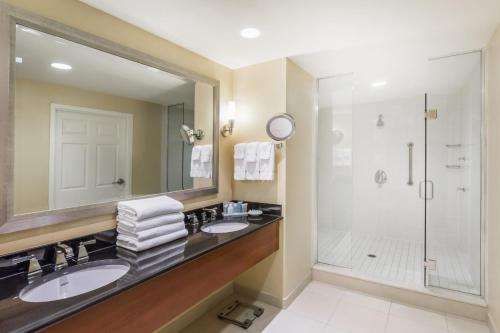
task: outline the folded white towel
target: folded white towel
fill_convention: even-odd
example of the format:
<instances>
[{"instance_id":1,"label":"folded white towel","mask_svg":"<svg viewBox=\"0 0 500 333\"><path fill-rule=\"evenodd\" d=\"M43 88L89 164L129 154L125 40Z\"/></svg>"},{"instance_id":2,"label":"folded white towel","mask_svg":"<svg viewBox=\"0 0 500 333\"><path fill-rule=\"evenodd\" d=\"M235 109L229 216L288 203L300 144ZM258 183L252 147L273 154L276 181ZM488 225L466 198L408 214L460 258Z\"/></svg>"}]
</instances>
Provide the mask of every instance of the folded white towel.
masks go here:
<instances>
[{"instance_id":1,"label":"folded white towel","mask_svg":"<svg viewBox=\"0 0 500 333\"><path fill-rule=\"evenodd\" d=\"M181 212L184 208L182 203L166 196L158 196L156 197L118 202L118 210L119 214L135 221L165 214Z\"/></svg>"},{"instance_id":2,"label":"folded white towel","mask_svg":"<svg viewBox=\"0 0 500 333\"><path fill-rule=\"evenodd\" d=\"M118 225L122 228L130 232L137 232L161 226L179 222L184 221L184 213L172 213L169 214L158 216L147 219L136 221L125 216L118 214L117 219Z\"/></svg>"},{"instance_id":3,"label":"folded white towel","mask_svg":"<svg viewBox=\"0 0 500 333\"><path fill-rule=\"evenodd\" d=\"M258 150L259 162L258 160L259 168L259 180L273 180L274 174L275 161L275 157L274 144L271 142L260 142Z\"/></svg>"},{"instance_id":4,"label":"folded white towel","mask_svg":"<svg viewBox=\"0 0 500 333\"><path fill-rule=\"evenodd\" d=\"M124 248L118 247L117 252L118 257L123 259L130 263L132 268L137 271L141 271L156 266L161 263L168 261L168 265L172 265L183 258L183 254L187 241L179 240L164 245L158 246L146 252L135 252Z\"/></svg>"},{"instance_id":5,"label":"folded white towel","mask_svg":"<svg viewBox=\"0 0 500 333\"><path fill-rule=\"evenodd\" d=\"M198 146L193 146L192 150L191 155L192 160L199 160L201 156L201 146L197 145Z\"/></svg>"},{"instance_id":6,"label":"folded white towel","mask_svg":"<svg viewBox=\"0 0 500 333\"><path fill-rule=\"evenodd\" d=\"M122 234L118 234L117 239L117 245L128 249L134 251L141 251L149 249L153 247L173 241L177 239L185 237L188 235L188 230L184 229L169 234L154 238L143 241L138 241L137 239Z\"/></svg>"},{"instance_id":7,"label":"folded white towel","mask_svg":"<svg viewBox=\"0 0 500 333\"><path fill-rule=\"evenodd\" d=\"M205 145L202 147L201 154L201 172L200 177L205 178L211 178L212 176L212 145Z\"/></svg>"},{"instance_id":8,"label":"folded white towel","mask_svg":"<svg viewBox=\"0 0 500 333\"><path fill-rule=\"evenodd\" d=\"M245 180L246 176L245 175L245 159L246 143L239 143L234 146L234 180Z\"/></svg>"},{"instance_id":9,"label":"folded white towel","mask_svg":"<svg viewBox=\"0 0 500 333\"><path fill-rule=\"evenodd\" d=\"M117 231L118 233L124 235L134 238L138 241L143 241L154 238L170 234L177 231L185 229L184 221L181 222L173 223L141 231L133 232L130 231L125 228L121 227L118 222Z\"/></svg>"},{"instance_id":10,"label":"folded white towel","mask_svg":"<svg viewBox=\"0 0 500 333\"><path fill-rule=\"evenodd\" d=\"M201 147L201 161L204 163L211 162L212 158L212 145L204 145L202 146Z\"/></svg>"},{"instance_id":11,"label":"folded white towel","mask_svg":"<svg viewBox=\"0 0 500 333\"><path fill-rule=\"evenodd\" d=\"M257 157L257 152L259 143L257 142L251 142L246 145L245 156L246 163L247 162L255 162L258 160Z\"/></svg>"},{"instance_id":12,"label":"folded white towel","mask_svg":"<svg viewBox=\"0 0 500 333\"><path fill-rule=\"evenodd\" d=\"M201 155L202 147L198 145L199 146L194 146L192 149L191 156L190 177L195 178L200 177L202 168Z\"/></svg>"}]
</instances>

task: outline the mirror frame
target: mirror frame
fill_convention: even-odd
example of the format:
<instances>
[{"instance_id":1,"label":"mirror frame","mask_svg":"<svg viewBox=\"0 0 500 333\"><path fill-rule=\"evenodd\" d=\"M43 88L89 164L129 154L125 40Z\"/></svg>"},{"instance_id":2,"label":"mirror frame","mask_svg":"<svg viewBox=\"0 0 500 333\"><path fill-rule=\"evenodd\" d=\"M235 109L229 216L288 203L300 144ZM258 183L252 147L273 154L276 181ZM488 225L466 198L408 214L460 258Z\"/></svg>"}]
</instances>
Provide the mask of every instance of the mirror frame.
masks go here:
<instances>
[{"instance_id":1,"label":"mirror frame","mask_svg":"<svg viewBox=\"0 0 500 333\"><path fill-rule=\"evenodd\" d=\"M290 114L286 113L280 113L275 115L269 119L266 125L266 131L268 136L272 139L279 142L288 140L289 139L295 134L296 128L295 118ZM273 134L270 129L271 124L274 120L279 118L284 118L288 120L292 125L292 130L287 136L283 137L278 137Z\"/></svg>"},{"instance_id":2,"label":"mirror frame","mask_svg":"<svg viewBox=\"0 0 500 333\"><path fill-rule=\"evenodd\" d=\"M219 155L219 124L220 82L216 80L182 68L160 59L147 54L77 29L47 18L33 14L0 1L0 233L8 233L105 215L115 214L117 201L53 210L14 215L14 130L15 108L15 52L16 24L21 25L63 38L82 45L89 47L182 77L209 84L213 87L213 159L212 186L198 189L192 189L161 193L136 197L141 198L165 194L178 200L185 200L218 193L219 181L218 169Z\"/></svg>"}]
</instances>

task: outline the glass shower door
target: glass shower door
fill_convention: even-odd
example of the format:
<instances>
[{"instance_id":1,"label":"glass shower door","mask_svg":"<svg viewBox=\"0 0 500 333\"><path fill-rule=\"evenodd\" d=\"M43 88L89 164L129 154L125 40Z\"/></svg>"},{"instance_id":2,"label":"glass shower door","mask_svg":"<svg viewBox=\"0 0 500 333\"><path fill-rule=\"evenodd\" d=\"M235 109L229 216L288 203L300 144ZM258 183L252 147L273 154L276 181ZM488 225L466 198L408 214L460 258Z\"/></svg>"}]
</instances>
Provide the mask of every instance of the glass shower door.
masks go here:
<instances>
[{"instance_id":1,"label":"glass shower door","mask_svg":"<svg viewBox=\"0 0 500 333\"><path fill-rule=\"evenodd\" d=\"M318 214L317 237L318 262L342 267L351 268L351 244L353 188L352 159L352 140L353 74L348 74L318 80L317 176L317 210Z\"/></svg>"},{"instance_id":2,"label":"glass shower door","mask_svg":"<svg viewBox=\"0 0 500 333\"><path fill-rule=\"evenodd\" d=\"M482 56L480 51L429 60L428 91L426 95L425 181L420 183L420 198L425 200L425 264L426 268L425 281L426 286L433 286L477 295L481 294L481 128L482 88Z\"/></svg>"}]
</instances>

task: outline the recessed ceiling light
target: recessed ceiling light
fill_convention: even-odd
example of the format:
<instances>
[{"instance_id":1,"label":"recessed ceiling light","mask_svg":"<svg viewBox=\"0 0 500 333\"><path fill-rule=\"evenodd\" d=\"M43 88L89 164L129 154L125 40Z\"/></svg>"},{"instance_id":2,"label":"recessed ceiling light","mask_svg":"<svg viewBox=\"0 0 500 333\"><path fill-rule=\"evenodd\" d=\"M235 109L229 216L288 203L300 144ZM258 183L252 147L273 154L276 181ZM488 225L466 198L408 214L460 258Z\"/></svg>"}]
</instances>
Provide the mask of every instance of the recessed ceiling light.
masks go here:
<instances>
[{"instance_id":1,"label":"recessed ceiling light","mask_svg":"<svg viewBox=\"0 0 500 333\"><path fill-rule=\"evenodd\" d=\"M244 38L249 39L253 39L259 37L261 33L258 29L254 28L245 28L240 31L240 35Z\"/></svg>"},{"instance_id":2,"label":"recessed ceiling light","mask_svg":"<svg viewBox=\"0 0 500 333\"><path fill-rule=\"evenodd\" d=\"M376 81L378 82L373 82L372 85L374 87L381 87L387 85L387 82L385 81Z\"/></svg>"},{"instance_id":3,"label":"recessed ceiling light","mask_svg":"<svg viewBox=\"0 0 500 333\"><path fill-rule=\"evenodd\" d=\"M73 67L67 64L61 63L53 63L52 62L51 67L61 70L71 70L72 68Z\"/></svg>"},{"instance_id":4,"label":"recessed ceiling light","mask_svg":"<svg viewBox=\"0 0 500 333\"><path fill-rule=\"evenodd\" d=\"M153 72L159 72L160 70L156 68L152 67L147 67L147 69Z\"/></svg>"},{"instance_id":5,"label":"recessed ceiling light","mask_svg":"<svg viewBox=\"0 0 500 333\"><path fill-rule=\"evenodd\" d=\"M23 62L23 58L21 57L15 57L16 64L17 63L22 64Z\"/></svg>"},{"instance_id":6,"label":"recessed ceiling light","mask_svg":"<svg viewBox=\"0 0 500 333\"><path fill-rule=\"evenodd\" d=\"M38 36L41 36L41 33L38 31L25 27L24 27L20 29L23 30L21 31L28 33Z\"/></svg>"}]
</instances>

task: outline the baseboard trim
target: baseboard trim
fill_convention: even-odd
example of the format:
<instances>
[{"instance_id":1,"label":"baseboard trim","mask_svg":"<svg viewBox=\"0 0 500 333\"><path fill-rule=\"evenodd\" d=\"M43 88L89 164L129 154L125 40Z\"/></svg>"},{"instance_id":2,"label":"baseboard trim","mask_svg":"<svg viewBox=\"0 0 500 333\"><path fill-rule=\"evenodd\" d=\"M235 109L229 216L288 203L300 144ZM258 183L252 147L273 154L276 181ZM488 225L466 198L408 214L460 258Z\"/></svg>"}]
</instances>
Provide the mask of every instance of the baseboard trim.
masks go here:
<instances>
[{"instance_id":1,"label":"baseboard trim","mask_svg":"<svg viewBox=\"0 0 500 333\"><path fill-rule=\"evenodd\" d=\"M490 330L490 333L499 333L495 325L495 322L492 320L491 313L488 313L487 318L487 323Z\"/></svg>"},{"instance_id":2,"label":"baseboard trim","mask_svg":"<svg viewBox=\"0 0 500 333\"><path fill-rule=\"evenodd\" d=\"M254 290L250 288L239 285L235 283L234 286L234 294L239 295L245 296L252 299L258 300L271 305L275 306L279 308L283 308L283 303L282 299L273 295L263 292Z\"/></svg>"},{"instance_id":3,"label":"baseboard trim","mask_svg":"<svg viewBox=\"0 0 500 333\"><path fill-rule=\"evenodd\" d=\"M315 266L313 269L313 280L319 281L336 285L342 287L393 300L393 301L410 305L427 308L432 310L461 316L485 322L489 319L486 304L475 304L467 303L462 301L444 298L437 295L427 294L409 289L385 284L337 272L331 271L322 267Z\"/></svg>"},{"instance_id":4,"label":"baseboard trim","mask_svg":"<svg viewBox=\"0 0 500 333\"><path fill-rule=\"evenodd\" d=\"M299 285L286 296L283 298L282 303L282 308L285 309L289 307L297 297L312 280L312 270Z\"/></svg>"}]
</instances>

